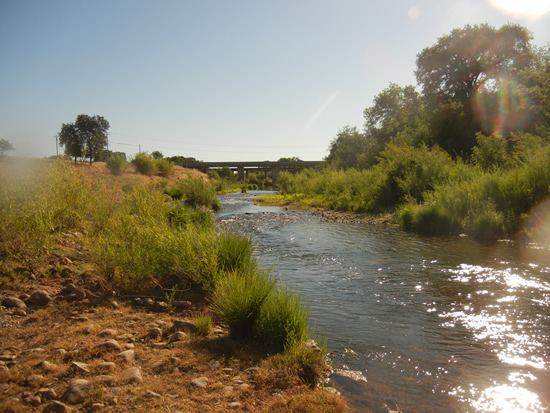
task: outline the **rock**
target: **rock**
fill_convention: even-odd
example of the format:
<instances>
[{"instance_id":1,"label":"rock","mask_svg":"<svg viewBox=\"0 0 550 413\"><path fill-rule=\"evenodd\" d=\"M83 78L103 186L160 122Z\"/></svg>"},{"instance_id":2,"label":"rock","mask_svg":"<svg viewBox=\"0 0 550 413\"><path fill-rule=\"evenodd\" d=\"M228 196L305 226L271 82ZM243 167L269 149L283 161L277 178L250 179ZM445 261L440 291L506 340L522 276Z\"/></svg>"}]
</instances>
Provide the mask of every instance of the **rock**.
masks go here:
<instances>
[{"instance_id":1,"label":"rock","mask_svg":"<svg viewBox=\"0 0 550 413\"><path fill-rule=\"evenodd\" d=\"M175 301L174 306L177 308L182 308L187 309L191 307L192 305L193 304L189 301Z\"/></svg>"},{"instance_id":2,"label":"rock","mask_svg":"<svg viewBox=\"0 0 550 413\"><path fill-rule=\"evenodd\" d=\"M58 396L54 388L42 388L38 390L38 392L43 400L53 400L58 398Z\"/></svg>"},{"instance_id":3,"label":"rock","mask_svg":"<svg viewBox=\"0 0 550 413\"><path fill-rule=\"evenodd\" d=\"M107 386L111 387L115 385L116 379L115 377L108 375L100 375L95 377L95 382L101 385Z\"/></svg>"},{"instance_id":4,"label":"rock","mask_svg":"<svg viewBox=\"0 0 550 413\"><path fill-rule=\"evenodd\" d=\"M27 376L25 380L27 386L36 386L41 383L44 379L45 378L41 375L37 374L34 374Z\"/></svg>"},{"instance_id":5,"label":"rock","mask_svg":"<svg viewBox=\"0 0 550 413\"><path fill-rule=\"evenodd\" d=\"M68 352L64 349L60 348L56 349L55 349L53 353L55 357L62 357L66 355L67 353Z\"/></svg>"},{"instance_id":6,"label":"rock","mask_svg":"<svg viewBox=\"0 0 550 413\"><path fill-rule=\"evenodd\" d=\"M206 388L208 385L208 378L206 377L202 377L198 378L191 380L191 384L197 387L204 388Z\"/></svg>"},{"instance_id":7,"label":"rock","mask_svg":"<svg viewBox=\"0 0 550 413\"><path fill-rule=\"evenodd\" d=\"M69 384L69 386L62 398L63 401L68 403L75 404L83 402L86 397L90 391L92 387L92 383L87 380L81 379L73 379Z\"/></svg>"},{"instance_id":8,"label":"rock","mask_svg":"<svg viewBox=\"0 0 550 413\"><path fill-rule=\"evenodd\" d=\"M138 306L142 306L143 304L142 299L138 297L136 297L133 301L134 305Z\"/></svg>"},{"instance_id":9,"label":"rock","mask_svg":"<svg viewBox=\"0 0 550 413\"><path fill-rule=\"evenodd\" d=\"M30 295L25 293L18 295L18 298L23 301L27 301L30 297Z\"/></svg>"},{"instance_id":10,"label":"rock","mask_svg":"<svg viewBox=\"0 0 550 413\"><path fill-rule=\"evenodd\" d=\"M227 397L232 395L234 391L234 387L232 386L224 386L222 390L222 395Z\"/></svg>"},{"instance_id":11,"label":"rock","mask_svg":"<svg viewBox=\"0 0 550 413\"><path fill-rule=\"evenodd\" d=\"M131 367L127 369L122 373L122 374L124 381L128 383L138 383L142 381L142 378L141 373L138 367Z\"/></svg>"},{"instance_id":12,"label":"rock","mask_svg":"<svg viewBox=\"0 0 550 413\"><path fill-rule=\"evenodd\" d=\"M159 361L155 361L149 364L148 365L149 368L153 370L157 370L164 366L165 364L166 363L162 360L157 360Z\"/></svg>"},{"instance_id":13,"label":"rock","mask_svg":"<svg viewBox=\"0 0 550 413\"><path fill-rule=\"evenodd\" d=\"M82 333L87 334L92 334L96 329L96 325L94 324L88 324L82 328Z\"/></svg>"},{"instance_id":14,"label":"rock","mask_svg":"<svg viewBox=\"0 0 550 413\"><path fill-rule=\"evenodd\" d=\"M163 397L159 394L152 391L147 391L146 394L147 397L154 398L160 398Z\"/></svg>"},{"instance_id":15,"label":"rock","mask_svg":"<svg viewBox=\"0 0 550 413\"><path fill-rule=\"evenodd\" d=\"M194 323L183 320L175 320L172 327L171 331L173 332L182 331L188 333L196 333L198 332L198 328Z\"/></svg>"},{"instance_id":16,"label":"rock","mask_svg":"<svg viewBox=\"0 0 550 413\"><path fill-rule=\"evenodd\" d=\"M76 362L73 361L70 366L73 371L79 373L90 373L90 371L87 364L86 363Z\"/></svg>"},{"instance_id":17,"label":"rock","mask_svg":"<svg viewBox=\"0 0 550 413\"><path fill-rule=\"evenodd\" d=\"M97 334L98 337L108 337L113 338L117 336L117 330L113 329L104 329Z\"/></svg>"},{"instance_id":18,"label":"rock","mask_svg":"<svg viewBox=\"0 0 550 413\"><path fill-rule=\"evenodd\" d=\"M159 328L163 329L168 327L168 322L167 322L163 320L157 320L154 322Z\"/></svg>"},{"instance_id":19,"label":"rock","mask_svg":"<svg viewBox=\"0 0 550 413\"><path fill-rule=\"evenodd\" d=\"M113 362L100 362L96 367L98 370L103 371L114 371L116 367L116 364Z\"/></svg>"},{"instance_id":20,"label":"rock","mask_svg":"<svg viewBox=\"0 0 550 413\"><path fill-rule=\"evenodd\" d=\"M161 337L162 337L162 332L160 328L156 327L152 328L151 327L148 331L148 337L152 338L153 339L157 339Z\"/></svg>"},{"instance_id":21,"label":"rock","mask_svg":"<svg viewBox=\"0 0 550 413\"><path fill-rule=\"evenodd\" d=\"M170 310L170 309L169 305L165 302L161 301L158 301L154 303L152 307L152 310L158 312L166 312Z\"/></svg>"},{"instance_id":22,"label":"rock","mask_svg":"<svg viewBox=\"0 0 550 413\"><path fill-rule=\"evenodd\" d=\"M40 369L46 371L54 371L57 367L57 366L47 361L43 361L34 366L35 368Z\"/></svg>"},{"instance_id":23,"label":"rock","mask_svg":"<svg viewBox=\"0 0 550 413\"><path fill-rule=\"evenodd\" d=\"M75 301L79 301L84 300L87 296L86 290L82 289L75 289L74 291L65 297L65 300L70 302Z\"/></svg>"},{"instance_id":24,"label":"rock","mask_svg":"<svg viewBox=\"0 0 550 413\"><path fill-rule=\"evenodd\" d=\"M95 346L95 348L100 349L104 349L110 351L121 351L121 347L119 343L115 340L111 339L109 339Z\"/></svg>"},{"instance_id":25,"label":"rock","mask_svg":"<svg viewBox=\"0 0 550 413\"><path fill-rule=\"evenodd\" d=\"M103 410L105 408L105 404L101 403L95 403L91 405L89 409L90 409L91 412L94 412Z\"/></svg>"},{"instance_id":26,"label":"rock","mask_svg":"<svg viewBox=\"0 0 550 413\"><path fill-rule=\"evenodd\" d=\"M31 395L31 396L23 400L27 403L35 407L41 404L41 399L39 395Z\"/></svg>"},{"instance_id":27,"label":"rock","mask_svg":"<svg viewBox=\"0 0 550 413\"><path fill-rule=\"evenodd\" d=\"M219 368L221 367L221 363L218 361L214 359L212 359L208 364L210 368L214 370Z\"/></svg>"},{"instance_id":28,"label":"rock","mask_svg":"<svg viewBox=\"0 0 550 413\"><path fill-rule=\"evenodd\" d=\"M150 298L143 298L142 300L142 304L147 307L152 307L154 304L154 300Z\"/></svg>"},{"instance_id":29,"label":"rock","mask_svg":"<svg viewBox=\"0 0 550 413\"><path fill-rule=\"evenodd\" d=\"M134 336L132 334L126 333L127 334L123 334L116 337L117 341L132 341L134 340Z\"/></svg>"},{"instance_id":30,"label":"rock","mask_svg":"<svg viewBox=\"0 0 550 413\"><path fill-rule=\"evenodd\" d=\"M89 318L85 316L75 316L71 317L71 320L78 322L85 322L89 321Z\"/></svg>"},{"instance_id":31,"label":"rock","mask_svg":"<svg viewBox=\"0 0 550 413\"><path fill-rule=\"evenodd\" d=\"M125 350L127 351L123 351L116 356L117 358L121 359L128 364L134 362L135 358L135 352L132 350Z\"/></svg>"},{"instance_id":32,"label":"rock","mask_svg":"<svg viewBox=\"0 0 550 413\"><path fill-rule=\"evenodd\" d=\"M186 337L187 339L187 334L181 331L176 331L175 334L174 332L170 338L170 342L183 341Z\"/></svg>"},{"instance_id":33,"label":"rock","mask_svg":"<svg viewBox=\"0 0 550 413\"><path fill-rule=\"evenodd\" d=\"M16 316L23 317L27 315L26 311L20 308L16 308L13 314Z\"/></svg>"},{"instance_id":34,"label":"rock","mask_svg":"<svg viewBox=\"0 0 550 413\"><path fill-rule=\"evenodd\" d=\"M134 347L136 346L132 343L124 343L123 346L124 349L129 350L136 348Z\"/></svg>"},{"instance_id":35,"label":"rock","mask_svg":"<svg viewBox=\"0 0 550 413\"><path fill-rule=\"evenodd\" d=\"M165 342L156 342L158 343L153 343L152 346L154 348L163 348L167 346L169 344Z\"/></svg>"},{"instance_id":36,"label":"rock","mask_svg":"<svg viewBox=\"0 0 550 413\"><path fill-rule=\"evenodd\" d=\"M32 293L28 300L31 304L37 305L40 306L44 306L48 304L52 299L47 292L40 290Z\"/></svg>"},{"instance_id":37,"label":"rock","mask_svg":"<svg viewBox=\"0 0 550 413\"><path fill-rule=\"evenodd\" d=\"M228 407L231 409L238 409L242 408L242 404L239 402L232 402L228 404Z\"/></svg>"},{"instance_id":38,"label":"rock","mask_svg":"<svg viewBox=\"0 0 550 413\"><path fill-rule=\"evenodd\" d=\"M316 352L320 352L322 351L321 349L313 339L310 339L308 340L302 344L302 346L304 349Z\"/></svg>"},{"instance_id":39,"label":"rock","mask_svg":"<svg viewBox=\"0 0 550 413\"><path fill-rule=\"evenodd\" d=\"M43 409L43 413L71 413L72 409L66 405L60 402L56 401L52 401Z\"/></svg>"},{"instance_id":40,"label":"rock","mask_svg":"<svg viewBox=\"0 0 550 413\"><path fill-rule=\"evenodd\" d=\"M118 302L114 301L111 301L109 304L111 308L115 309L119 309L119 305Z\"/></svg>"},{"instance_id":41,"label":"rock","mask_svg":"<svg viewBox=\"0 0 550 413\"><path fill-rule=\"evenodd\" d=\"M16 297L11 296L7 296L9 297L4 298L1 304L8 308L13 308L26 309L27 307L24 301Z\"/></svg>"}]
</instances>

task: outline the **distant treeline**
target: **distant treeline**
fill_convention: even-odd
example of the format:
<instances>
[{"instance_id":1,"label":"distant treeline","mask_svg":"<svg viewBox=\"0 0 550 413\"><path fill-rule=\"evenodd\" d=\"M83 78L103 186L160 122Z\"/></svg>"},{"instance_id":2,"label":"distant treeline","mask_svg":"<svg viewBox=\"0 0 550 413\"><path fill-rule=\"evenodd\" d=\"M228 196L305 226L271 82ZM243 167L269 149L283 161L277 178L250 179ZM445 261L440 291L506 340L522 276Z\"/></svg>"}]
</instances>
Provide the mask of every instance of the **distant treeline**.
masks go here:
<instances>
[{"instance_id":1,"label":"distant treeline","mask_svg":"<svg viewBox=\"0 0 550 413\"><path fill-rule=\"evenodd\" d=\"M524 27L509 24L497 29L485 24L456 29L417 55L416 72L418 87L392 84L375 97L373 106L364 110L364 130L347 126L341 129L330 145L326 168L322 170L305 170L297 174L282 173L279 182L282 193L311 204L332 209L378 213L395 212L397 221L406 229L432 235L441 234L466 233L480 238L491 239L513 234L522 227L526 233L527 212L548 195L550 182L550 47L538 48L533 45L530 33Z\"/></svg>"}]
</instances>

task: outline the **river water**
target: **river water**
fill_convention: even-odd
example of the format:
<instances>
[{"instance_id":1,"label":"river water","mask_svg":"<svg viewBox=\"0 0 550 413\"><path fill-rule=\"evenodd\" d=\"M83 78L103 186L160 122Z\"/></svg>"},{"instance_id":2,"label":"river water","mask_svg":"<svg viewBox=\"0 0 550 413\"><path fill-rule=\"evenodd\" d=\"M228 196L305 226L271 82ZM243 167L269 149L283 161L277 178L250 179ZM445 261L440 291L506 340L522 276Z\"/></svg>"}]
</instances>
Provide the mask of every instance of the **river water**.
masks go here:
<instances>
[{"instance_id":1,"label":"river water","mask_svg":"<svg viewBox=\"0 0 550 413\"><path fill-rule=\"evenodd\" d=\"M330 382L344 394L353 410L359 412L387 412L391 410L406 412L544 412L550 409L550 250L540 245L520 247L506 241L487 246L465 237L429 238L407 233L393 226L321 222L310 213L256 206L249 201L259 192L223 195L224 212L218 213L218 221L253 236L261 267L272 269L272 275L299 292L304 302L311 307L311 327L326 339L334 371Z\"/></svg>"}]
</instances>

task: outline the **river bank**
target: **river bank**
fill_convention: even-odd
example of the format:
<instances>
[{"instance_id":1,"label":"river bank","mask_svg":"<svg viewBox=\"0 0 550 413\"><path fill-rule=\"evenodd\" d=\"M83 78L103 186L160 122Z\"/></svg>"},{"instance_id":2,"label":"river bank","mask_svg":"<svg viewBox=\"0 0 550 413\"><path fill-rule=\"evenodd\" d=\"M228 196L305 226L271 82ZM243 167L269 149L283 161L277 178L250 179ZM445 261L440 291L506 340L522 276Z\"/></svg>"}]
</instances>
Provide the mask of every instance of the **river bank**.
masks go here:
<instances>
[{"instance_id":1,"label":"river bank","mask_svg":"<svg viewBox=\"0 0 550 413\"><path fill-rule=\"evenodd\" d=\"M294 355L283 353L269 354L261 343L234 339L229 325L221 321L213 310L205 283L219 275L219 237L207 221L195 223L194 219L205 217L205 209L193 212L173 203L161 190L170 180L145 177L146 184L124 182L124 177L95 176L87 166L38 161L32 164L2 163L0 170L1 197L0 266L0 410L7 412L56 411L117 411L148 412L152 411L223 412L230 410L256 412L317 411L346 412L346 403L337 393L318 384L325 367L314 347L299 347ZM296 356L306 357L300 362Z\"/></svg>"}]
</instances>

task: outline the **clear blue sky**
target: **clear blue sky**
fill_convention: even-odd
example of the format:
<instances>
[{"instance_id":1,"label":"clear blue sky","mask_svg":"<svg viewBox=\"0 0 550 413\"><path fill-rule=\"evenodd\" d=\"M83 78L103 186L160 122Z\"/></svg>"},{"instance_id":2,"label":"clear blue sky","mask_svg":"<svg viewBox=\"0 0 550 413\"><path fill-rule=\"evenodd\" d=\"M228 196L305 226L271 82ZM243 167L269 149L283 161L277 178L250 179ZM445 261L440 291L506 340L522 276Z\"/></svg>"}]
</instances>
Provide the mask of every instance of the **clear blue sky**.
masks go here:
<instances>
[{"instance_id":1,"label":"clear blue sky","mask_svg":"<svg viewBox=\"0 0 550 413\"><path fill-rule=\"evenodd\" d=\"M508 22L521 24L532 32L535 44L542 46L550 42L550 0L414 0L331 0L181 0L175 1L105 0L0 0L0 138L8 139L17 149L9 155L42 157L56 154L55 137L63 123L73 123L78 114L102 115L110 122L110 149L131 155L139 151L161 151L165 156L184 155L207 161L228 160L276 160L281 157L297 156L304 160L319 160L326 156L330 142L344 125L363 127L363 109L372 105L373 98L392 82L403 86L416 83L414 75L416 55L424 48L433 45L439 37L467 24L488 23L497 28ZM504 4L512 4L525 10L504 10Z\"/></svg>"}]
</instances>

